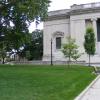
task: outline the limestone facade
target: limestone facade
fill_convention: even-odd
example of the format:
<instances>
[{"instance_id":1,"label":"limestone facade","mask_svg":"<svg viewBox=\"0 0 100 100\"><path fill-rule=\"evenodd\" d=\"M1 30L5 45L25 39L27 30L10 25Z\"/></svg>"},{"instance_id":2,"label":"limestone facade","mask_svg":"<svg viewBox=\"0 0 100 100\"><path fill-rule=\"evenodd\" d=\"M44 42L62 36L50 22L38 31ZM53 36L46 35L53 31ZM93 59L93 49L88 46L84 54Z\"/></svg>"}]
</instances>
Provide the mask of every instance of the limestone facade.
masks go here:
<instances>
[{"instance_id":1,"label":"limestone facade","mask_svg":"<svg viewBox=\"0 0 100 100\"><path fill-rule=\"evenodd\" d=\"M72 5L70 9L59 10L57 11L52 11L48 13L48 18L45 20L44 25L43 46L44 44L43 51L43 61L50 61L51 59L51 39L52 41L52 54L53 61L66 61L66 59L61 50L61 48L57 48L57 46L59 47L61 41L61 44L65 43L66 39L66 37L70 36L76 40L76 43L79 47L79 51L80 53L84 53L85 54L81 56L79 60L78 58L79 61L84 61L88 62L88 56L85 52L83 44L84 44L84 37L87 25L90 24L92 25L95 33L96 43L96 53L94 57L91 58L92 62L100 62L100 3L91 3L89 4L76 5Z\"/></svg>"}]
</instances>

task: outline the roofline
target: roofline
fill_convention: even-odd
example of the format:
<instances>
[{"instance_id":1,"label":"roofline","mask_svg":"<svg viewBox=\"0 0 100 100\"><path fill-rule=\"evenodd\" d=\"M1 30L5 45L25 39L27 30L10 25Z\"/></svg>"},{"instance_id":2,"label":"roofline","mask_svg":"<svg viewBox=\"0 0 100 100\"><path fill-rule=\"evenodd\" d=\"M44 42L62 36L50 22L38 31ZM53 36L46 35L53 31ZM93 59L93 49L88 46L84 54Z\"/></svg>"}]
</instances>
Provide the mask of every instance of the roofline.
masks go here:
<instances>
[{"instance_id":1,"label":"roofline","mask_svg":"<svg viewBox=\"0 0 100 100\"><path fill-rule=\"evenodd\" d=\"M52 11L48 12L48 17L44 20L47 21L56 20L70 18L70 16L75 15L85 14L90 13L95 13L100 12L100 2L94 3L95 2L91 3L83 4L79 5L75 4L71 6L71 9L65 9Z\"/></svg>"}]
</instances>

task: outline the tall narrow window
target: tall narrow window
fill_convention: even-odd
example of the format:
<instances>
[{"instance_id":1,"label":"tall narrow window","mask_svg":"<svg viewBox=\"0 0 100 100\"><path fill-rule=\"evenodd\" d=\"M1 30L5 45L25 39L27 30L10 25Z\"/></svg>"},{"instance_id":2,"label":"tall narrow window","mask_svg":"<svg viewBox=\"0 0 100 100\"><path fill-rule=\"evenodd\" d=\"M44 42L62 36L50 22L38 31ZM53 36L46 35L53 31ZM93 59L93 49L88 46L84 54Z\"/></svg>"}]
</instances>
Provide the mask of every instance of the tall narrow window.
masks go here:
<instances>
[{"instance_id":1,"label":"tall narrow window","mask_svg":"<svg viewBox=\"0 0 100 100\"><path fill-rule=\"evenodd\" d=\"M100 41L100 19L98 19L97 22L97 39L99 43Z\"/></svg>"},{"instance_id":2,"label":"tall narrow window","mask_svg":"<svg viewBox=\"0 0 100 100\"><path fill-rule=\"evenodd\" d=\"M56 49L61 49L61 37L56 37Z\"/></svg>"}]
</instances>

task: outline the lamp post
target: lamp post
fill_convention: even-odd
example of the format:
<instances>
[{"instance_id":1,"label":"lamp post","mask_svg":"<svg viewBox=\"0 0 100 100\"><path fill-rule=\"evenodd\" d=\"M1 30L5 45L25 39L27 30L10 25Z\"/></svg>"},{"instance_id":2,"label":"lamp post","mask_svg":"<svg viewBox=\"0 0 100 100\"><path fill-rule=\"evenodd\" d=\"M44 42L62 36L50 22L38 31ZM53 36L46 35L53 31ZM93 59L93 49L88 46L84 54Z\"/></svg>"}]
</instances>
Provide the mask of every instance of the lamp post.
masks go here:
<instances>
[{"instance_id":1,"label":"lamp post","mask_svg":"<svg viewBox=\"0 0 100 100\"><path fill-rule=\"evenodd\" d=\"M51 40L51 67L53 64L52 53L52 37Z\"/></svg>"}]
</instances>

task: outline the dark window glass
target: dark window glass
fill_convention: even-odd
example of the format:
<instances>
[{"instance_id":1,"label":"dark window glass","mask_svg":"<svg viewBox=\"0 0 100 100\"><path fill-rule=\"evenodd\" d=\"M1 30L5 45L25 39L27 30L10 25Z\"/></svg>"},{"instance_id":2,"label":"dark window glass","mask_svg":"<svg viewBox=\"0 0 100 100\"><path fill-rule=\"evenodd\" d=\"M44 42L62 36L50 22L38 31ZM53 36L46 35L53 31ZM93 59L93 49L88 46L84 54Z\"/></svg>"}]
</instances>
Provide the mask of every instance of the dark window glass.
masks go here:
<instances>
[{"instance_id":1,"label":"dark window glass","mask_svg":"<svg viewBox=\"0 0 100 100\"><path fill-rule=\"evenodd\" d=\"M61 37L57 37L56 40L56 49L61 49Z\"/></svg>"},{"instance_id":2,"label":"dark window glass","mask_svg":"<svg viewBox=\"0 0 100 100\"><path fill-rule=\"evenodd\" d=\"M100 19L98 19L97 22L97 39L99 43L100 41Z\"/></svg>"}]
</instances>

